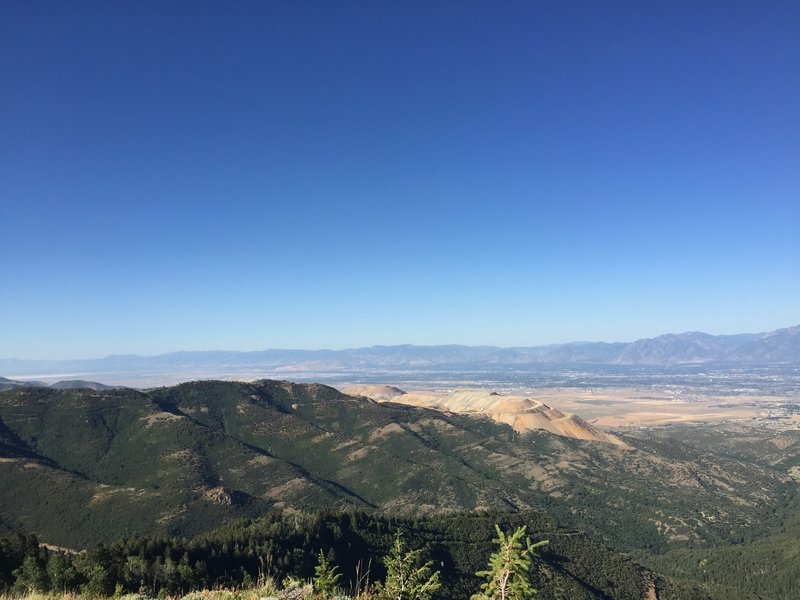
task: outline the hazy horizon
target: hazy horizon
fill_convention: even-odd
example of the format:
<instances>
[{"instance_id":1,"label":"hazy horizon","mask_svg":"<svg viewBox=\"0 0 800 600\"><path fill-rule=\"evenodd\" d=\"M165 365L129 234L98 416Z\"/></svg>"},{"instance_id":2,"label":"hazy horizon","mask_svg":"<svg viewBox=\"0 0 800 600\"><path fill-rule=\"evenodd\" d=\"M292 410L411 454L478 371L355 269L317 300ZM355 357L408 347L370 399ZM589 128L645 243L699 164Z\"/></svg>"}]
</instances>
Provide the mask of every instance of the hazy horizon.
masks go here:
<instances>
[{"instance_id":1,"label":"hazy horizon","mask_svg":"<svg viewBox=\"0 0 800 600\"><path fill-rule=\"evenodd\" d=\"M189 353L238 353L281 352L338 352L376 348L411 347L425 348L444 347L448 346L474 348L484 347L501 349L530 348L576 344L628 344L641 340L645 340L664 336L697 333L715 336L730 336L765 333L798 327L800 324L784 326L769 330L716 333L698 330L682 332L663 332L657 335L633 339L599 340L576 339L540 344L530 344L507 346L496 344L471 344L453 343L431 344L402 343L390 344L374 344L367 346L306 348L296 347L267 347L248 349L227 348L191 349L184 348L149 354L142 354L131 352L125 352L88 356L65 356L50 358L34 358L18 356L0 356L0 360L18 360L24 362L32 362L36 361L51 362L86 361L99 360L116 357L131 357L152 358L174 354Z\"/></svg>"},{"instance_id":2,"label":"hazy horizon","mask_svg":"<svg viewBox=\"0 0 800 600\"><path fill-rule=\"evenodd\" d=\"M196 2L187 7L155 2L92 3L10 1L0 4L0 121L0 168L2 357L45 359L220 349L252 351L268 348L359 348L381 344L534 346L582 340L624 341L690 331L724 334L767 331L800 323L800 36L800 4L788 2L618 3L457 3Z\"/></svg>"}]
</instances>

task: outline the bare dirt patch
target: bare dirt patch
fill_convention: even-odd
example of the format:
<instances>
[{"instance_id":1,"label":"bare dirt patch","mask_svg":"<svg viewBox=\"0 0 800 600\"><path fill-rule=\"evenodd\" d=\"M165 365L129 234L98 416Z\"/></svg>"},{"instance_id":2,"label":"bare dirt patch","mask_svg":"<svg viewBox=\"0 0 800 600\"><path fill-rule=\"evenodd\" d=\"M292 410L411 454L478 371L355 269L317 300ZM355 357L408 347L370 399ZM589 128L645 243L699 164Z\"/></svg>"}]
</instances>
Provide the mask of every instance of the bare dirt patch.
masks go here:
<instances>
[{"instance_id":1,"label":"bare dirt patch","mask_svg":"<svg viewBox=\"0 0 800 600\"><path fill-rule=\"evenodd\" d=\"M186 418L185 417L165 412L158 412L142 417L141 419L145 424L147 428L151 427L157 423L164 422L175 421Z\"/></svg>"},{"instance_id":2,"label":"bare dirt patch","mask_svg":"<svg viewBox=\"0 0 800 600\"><path fill-rule=\"evenodd\" d=\"M303 478L298 477L287 481L280 485L273 487L266 492L265 497L276 499L279 499L286 496L290 492L296 491L306 486L307 484Z\"/></svg>"},{"instance_id":3,"label":"bare dirt patch","mask_svg":"<svg viewBox=\"0 0 800 600\"><path fill-rule=\"evenodd\" d=\"M374 431L370 435L369 440L374 441L378 439L384 438L394 433L401 433L405 430L399 424L395 423L390 423Z\"/></svg>"},{"instance_id":4,"label":"bare dirt patch","mask_svg":"<svg viewBox=\"0 0 800 600\"><path fill-rule=\"evenodd\" d=\"M371 451L371 447L362 447L352 452L347 456L346 460L350 462L359 460L367 457Z\"/></svg>"},{"instance_id":5,"label":"bare dirt patch","mask_svg":"<svg viewBox=\"0 0 800 600\"><path fill-rule=\"evenodd\" d=\"M90 507L104 502L119 494L126 494L130 496L136 495L141 496L145 494L144 490L141 490L133 487L119 488L114 488L107 486L101 486L101 490L94 494L90 500Z\"/></svg>"},{"instance_id":6,"label":"bare dirt patch","mask_svg":"<svg viewBox=\"0 0 800 600\"><path fill-rule=\"evenodd\" d=\"M614 429L682 423L707 422L712 423L737 420L750 420L764 417L774 408L786 402L786 398L775 397L706 395L689 399L673 393L648 389L620 388L586 389L580 388L546 388L530 390L531 396L563 412L576 413L592 424L604 428Z\"/></svg>"}]
</instances>

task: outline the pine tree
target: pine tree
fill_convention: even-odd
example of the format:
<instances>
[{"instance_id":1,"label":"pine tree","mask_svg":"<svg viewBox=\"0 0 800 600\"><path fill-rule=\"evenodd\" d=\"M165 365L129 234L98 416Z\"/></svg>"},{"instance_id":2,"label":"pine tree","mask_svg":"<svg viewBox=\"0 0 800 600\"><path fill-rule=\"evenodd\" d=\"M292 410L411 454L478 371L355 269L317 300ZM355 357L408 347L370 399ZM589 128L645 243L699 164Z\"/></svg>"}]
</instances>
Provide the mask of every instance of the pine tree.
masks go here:
<instances>
[{"instance_id":1,"label":"pine tree","mask_svg":"<svg viewBox=\"0 0 800 600\"><path fill-rule=\"evenodd\" d=\"M398 529L390 554L383 560L387 570L387 575L384 583L378 587L378 597L385 600L429 600L441 587L439 571L432 572L431 567L433 562L429 561L419 567L415 566L420 562L421 549L406 551L401 532Z\"/></svg>"},{"instance_id":2,"label":"pine tree","mask_svg":"<svg viewBox=\"0 0 800 600\"><path fill-rule=\"evenodd\" d=\"M20 593L46 592L50 588L49 578L44 566L35 554L28 554L24 559L22 566L17 569L13 572L15 579L14 590Z\"/></svg>"},{"instance_id":3,"label":"pine tree","mask_svg":"<svg viewBox=\"0 0 800 600\"><path fill-rule=\"evenodd\" d=\"M313 589L323 598L328 598L333 596L342 575L337 572L337 567L330 563L322 550L320 550L313 580Z\"/></svg>"},{"instance_id":4,"label":"pine tree","mask_svg":"<svg viewBox=\"0 0 800 600\"><path fill-rule=\"evenodd\" d=\"M541 541L533 544L529 538L525 537L526 526L520 527L510 535L505 534L498 525L494 525L499 536L493 541L499 545L498 550L491 555L487 570L478 572L477 575L486 579L481 588L481 592L472 596L472 600L527 600L538 596L538 591L531 585L528 577L533 558L538 557L537 549L549 543L549 541Z\"/></svg>"},{"instance_id":5,"label":"pine tree","mask_svg":"<svg viewBox=\"0 0 800 600\"><path fill-rule=\"evenodd\" d=\"M54 553L50 555L46 568L50 581L50 586L53 592L67 593L66 591L75 587L78 576L78 574L71 561L66 555L59 553Z\"/></svg>"}]
</instances>

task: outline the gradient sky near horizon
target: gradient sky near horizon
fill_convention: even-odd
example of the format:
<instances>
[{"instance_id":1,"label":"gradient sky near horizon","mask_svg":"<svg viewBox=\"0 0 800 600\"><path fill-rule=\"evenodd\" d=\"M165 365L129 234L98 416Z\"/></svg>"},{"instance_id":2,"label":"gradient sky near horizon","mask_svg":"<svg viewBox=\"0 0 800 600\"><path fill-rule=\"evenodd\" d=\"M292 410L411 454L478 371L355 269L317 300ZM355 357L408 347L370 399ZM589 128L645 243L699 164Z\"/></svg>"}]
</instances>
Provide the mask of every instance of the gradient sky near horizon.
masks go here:
<instances>
[{"instance_id":1,"label":"gradient sky near horizon","mask_svg":"<svg viewBox=\"0 0 800 600\"><path fill-rule=\"evenodd\" d=\"M580 340L627 341L669 332L700 330L715 334L764 331L800 323L800 3L793 1L589 2L390 1L78 2L7 0L0 4L0 311L0 358L77 358L119 353L155 354L176 350L352 347L395 343L529 345Z\"/></svg>"}]
</instances>

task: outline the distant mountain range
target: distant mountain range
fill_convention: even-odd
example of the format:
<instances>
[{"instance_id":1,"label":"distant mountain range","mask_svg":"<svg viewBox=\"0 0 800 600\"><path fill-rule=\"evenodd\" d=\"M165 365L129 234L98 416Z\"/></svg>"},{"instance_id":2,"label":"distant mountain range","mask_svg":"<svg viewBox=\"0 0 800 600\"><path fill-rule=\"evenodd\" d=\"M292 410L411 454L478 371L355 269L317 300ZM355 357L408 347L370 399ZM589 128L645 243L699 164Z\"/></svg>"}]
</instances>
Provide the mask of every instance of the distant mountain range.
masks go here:
<instances>
[{"instance_id":1,"label":"distant mountain range","mask_svg":"<svg viewBox=\"0 0 800 600\"><path fill-rule=\"evenodd\" d=\"M251 370L278 373L355 371L374 369L420 369L440 367L495 367L552 364L639 365L663 366L712 363L752 364L800 363L800 325L763 333L715 336L700 332L669 334L627 343L581 342L531 347L511 347L446 345L430 346L402 345L339 350L288 350L276 349L247 352L222 351L176 352L154 356L115 355L97 359L48 361L40 360L0 359L0 373L10 376L53 377L57 374L92 374L168 373L208 371L209 377Z\"/></svg>"},{"instance_id":2,"label":"distant mountain range","mask_svg":"<svg viewBox=\"0 0 800 600\"><path fill-rule=\"evenodd\" d=\"M4 377L0 377L0 391L23 387L49 387L55 389L91 389L96 391L113 389L112 386L90 381L78 380L64 380L49 384L37 381L20 381L9 379Z\"/></svg>"}]
</instances>

